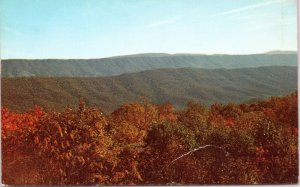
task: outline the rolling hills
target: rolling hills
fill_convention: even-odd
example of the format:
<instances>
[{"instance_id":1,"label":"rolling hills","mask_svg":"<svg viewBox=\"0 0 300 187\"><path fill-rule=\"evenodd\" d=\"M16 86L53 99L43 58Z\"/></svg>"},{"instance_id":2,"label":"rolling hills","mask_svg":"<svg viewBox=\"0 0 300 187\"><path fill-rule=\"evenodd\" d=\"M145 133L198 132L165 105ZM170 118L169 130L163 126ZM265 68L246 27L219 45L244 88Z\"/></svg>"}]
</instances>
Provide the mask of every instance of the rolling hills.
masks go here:
<instances>
[{"instance_id":1,"label":"rolling hills","mask_svg":"<svg viewBox=\"0 0 300 187\"><path fill-rule=\"evenodd\" d=\"M288 52L286 53L276 51L263 54L243 55L210 55L188 54L175 54L173 55L161 53L155 53L131 55L97 59L71 59L67 60L59 59L27 60L16 59L2 60L2 64L1 77L28 77L32 76L55 77L87 77L110 76L156 69L167 68L203 68L207 69L226 68L228 69L267 66L297 66L297 54Z\"/></svg>"},{"instance_id":2,"label":"rolling hills","mask_svg":"<svg viewBox=\"0 0 300 187\"><path fill-rule=\"evenodd\" d=\"M76 107L80 96L84 97L87 101L89 105L95 105L101 107L104 111L109 112L122 104L139 100L142 97L147 97L152 101L157 103L168 102L172 103L177 107L183 107L190 100L201 102L207 105L217 102L242 102L257 98L264 98L275 95L284 95L297 89L297 67L289 66L268 66L264 67L231 69L218 68L220 69L183 68L173 69L161 69L149 70L136 73L128 73L116 76L102 77L28 77L2 78L2 105L16 111L23 111L35 105L39 105L44 107L49 110L62 110L65 106Z\"/></svg>"}]
</instances>

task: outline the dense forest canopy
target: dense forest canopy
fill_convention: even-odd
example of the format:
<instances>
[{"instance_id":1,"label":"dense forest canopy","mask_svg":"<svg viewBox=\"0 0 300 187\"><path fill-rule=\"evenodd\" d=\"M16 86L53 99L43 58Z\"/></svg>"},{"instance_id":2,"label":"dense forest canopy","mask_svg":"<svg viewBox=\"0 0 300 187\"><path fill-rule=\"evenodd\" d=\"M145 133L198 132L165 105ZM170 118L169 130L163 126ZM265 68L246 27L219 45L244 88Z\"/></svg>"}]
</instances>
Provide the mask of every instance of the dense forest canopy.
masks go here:
<instances>
[{"instance_id":1,"label":"dense forest canopy","mask_svg":"<svg viewBox=\"0 0 300 187\"><path fill-rule=\"evenodd\" d=\"M20 113L13 112L6 108L2 108L2 155L3 183L11 185L87 185L178 184L292 184L298 182L298 111L297 104L298 96L295 92L283 97L272 97L266 100L254 102L250 104L224 104L216 103L208 107L199 103L191 102L183 110L175 110L171 103L156 105L145 99L140 102L127 103L108 114L104 114L100 108L87 106L82 98L77 109L66 108L61 112L47 112L42 108L37 106L26 112Z\"/></svg>"}]
</instances>

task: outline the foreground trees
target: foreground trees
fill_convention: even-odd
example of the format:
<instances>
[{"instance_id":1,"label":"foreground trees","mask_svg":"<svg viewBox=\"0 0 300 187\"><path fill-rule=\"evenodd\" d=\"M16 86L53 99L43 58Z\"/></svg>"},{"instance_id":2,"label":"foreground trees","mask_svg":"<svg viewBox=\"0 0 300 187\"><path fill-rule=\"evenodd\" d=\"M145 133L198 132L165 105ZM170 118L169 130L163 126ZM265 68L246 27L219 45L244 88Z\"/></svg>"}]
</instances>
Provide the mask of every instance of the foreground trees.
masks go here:
<instances>
[{"instance_id":1,"label":"foreground trees","mask_svg":"<svg viewBox=\"0 0 300 187\"><path fill-rule=\"evenodd\" d=\"M298 175L298 124L297 94L293 93L285 97L273 97L265 101L248 104L215 104L208 108L196 103L189 103L186 109L179 111L175 111L171 104L155 105L147 101L139 103L125 104L110 114L106 115L96 108L88 107L82 100L77 110L67 108L62 112L46 112L38 107L21 115L2 108L2 153L3 183L13 185L23 184L56 185L84 185L181 184L260 184L297 183Z\"/></svg>"}]
</instances>

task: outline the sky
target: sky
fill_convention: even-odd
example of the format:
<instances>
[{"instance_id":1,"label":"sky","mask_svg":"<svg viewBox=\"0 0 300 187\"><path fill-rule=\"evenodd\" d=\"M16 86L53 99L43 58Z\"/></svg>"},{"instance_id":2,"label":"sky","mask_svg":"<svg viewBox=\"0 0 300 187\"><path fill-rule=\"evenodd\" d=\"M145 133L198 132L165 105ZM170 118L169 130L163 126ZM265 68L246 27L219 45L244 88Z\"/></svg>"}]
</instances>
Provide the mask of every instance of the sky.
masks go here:
<instances>
[{"instance_id":1,"label":"sky","mask_svg":"<svg viewBox=\"0 0 300 187\"><path fill-rule=\"evenodd\" d=\"M1 59L8 59L21 58L36 59L55 58L59 59L94 58L143 53L172 53L223 54L247 54L262 53L274 50L297 50L297 0L0 0L0 29Z\"/></svg>"}]
</instances>

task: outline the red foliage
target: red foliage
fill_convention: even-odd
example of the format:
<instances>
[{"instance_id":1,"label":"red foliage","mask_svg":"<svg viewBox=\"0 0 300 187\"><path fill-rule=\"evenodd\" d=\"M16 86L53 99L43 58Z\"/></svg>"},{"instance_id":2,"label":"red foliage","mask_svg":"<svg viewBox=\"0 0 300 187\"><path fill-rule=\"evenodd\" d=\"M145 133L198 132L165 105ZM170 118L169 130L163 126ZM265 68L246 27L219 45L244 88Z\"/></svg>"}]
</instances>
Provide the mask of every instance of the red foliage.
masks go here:
<instances>
[{"instance_id":1,"label":"red foliage","mask_svg":"<svg viewBox=\"0 0 300 187\"><path fill-rule=\"evenodd\" d=\"M298 115L297 94L293 93L285 97L274 97L266 101L240 105L232 104L225 105L215 104L209 109L197 103L190 103L186 109L181 111L174 111L172 104L155 105L147 101L140 103L125 104L109 115L104 115L99 109L86 107L84 102L80 103L78 111L68 108L63 112L46 113L42 108L38 107L24 113L15 113L6 108L1 108L2 124L2 146L4 182L8 184L43 184L50 185L57 184L66 185L75 184L83 185L88 184L97 185L169 184L173 183L188 184L233 184L295 183L298 176L298 140ZM205 144L212 145L217 148L204 149L190 154L185 153ZM188 155L183 157L179 155Z\"/></svg>"},{"instance_id":2,"label":"red foliage","mask_svg":"<svg viewBox=\"0 0 300 187\"><path fill-rule=\"evenodd\" d=\"M37 124L38 121L45 113L41 107L36 106L34 109L22 114L20 113L16 113L9 111L10 110L6 108L2 108L1 112L2 122L2 133L13 131L21 131L25 129L23 128L27 128L34 129Z\"/></svg>"},{"instance_id":3,"label":"red foliage","mask_svg":"<svg viewBox=\"0 0 300 187\"><path fill-rule=\"evenodd\" d=\"M230 117L228 119L227 117L226 124L232 126L230 125L234 125L234 119Z\"/></svg>"},{"instance_id":4,"label":"red foliage","mask_svg":"<svg viewBox=\"0 0 300 187\"><path fill-rule=\"evenodd\" d=\"M293 133L294 135L298 135L298 128L296 127L294 128L293 129Z\"/></svg>"}]
</instances>

